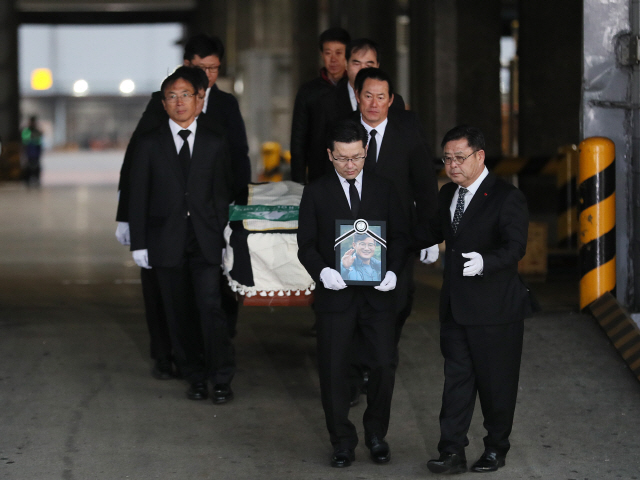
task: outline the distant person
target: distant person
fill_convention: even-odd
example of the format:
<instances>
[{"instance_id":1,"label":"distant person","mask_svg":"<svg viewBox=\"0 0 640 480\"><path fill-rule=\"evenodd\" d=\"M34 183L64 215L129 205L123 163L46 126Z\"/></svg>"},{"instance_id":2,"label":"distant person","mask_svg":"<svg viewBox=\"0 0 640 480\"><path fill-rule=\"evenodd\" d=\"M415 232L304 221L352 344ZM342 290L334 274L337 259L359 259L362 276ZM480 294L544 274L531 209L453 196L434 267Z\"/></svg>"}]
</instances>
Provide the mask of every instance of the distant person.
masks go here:
<instances>
[{"instance_id":1,"label":"distant person","mask_svg":"<svg viewBox=\"0 0 640 480\"><path fill-rule=\"evenodd\" d=\"M453 181L440 188L437 217L419 227L427 228L424 246L446 242L443 281L440 298L440 344L444 362L444 382L440 420L439 458L430 460L427 465L430 472L454 474L465 472L467 468L465 449L469 443L468 434L477 396L479 398L487 434L484 438L484 452L470 468L475 472L491 472L503 467L510 447L509 437L512 430L518 387L525 317L532 313L528 291L518 274L518 261L525 255L529 217L526 199L521 191L489 172L485 165L485 141L482 132L473 126L461 125L447 132L441 143L446 174Z\"/></svg>"},{"instance_id":2,"label":"distant person","mask_svg":"<svg viewBox=\"0 0 640 480\"><path fill-rule=\"evenodd\" d=\"M346 251L341 260L342 277L347 280L362 281L381 281L381 262L374 257L376 250L376 241L370 236L366 234L354 234L352 244L352 248Z\"/></svg>"},{"instance_id":3,"label":"distant person","mask_svg":"<svg viewBox=\"0 0 640 480\"><path fill-rule=\"evenodd\" d=\"M169 119L160 126L138 139L130 174L130 205L131 249L135 263L142 268L155 270L160 287L176 363L182 375L190 384L186 397L192 400L203 400L209 397L208 382L212 384L213 403L218 404L229 402L234 395L230 385L235 372L235 356L227 319L221 307L220 273L224 243L223 232L228 219L228 211L233 183L228 148L224 139L202 125L196 120L198 88L194 68L180 67L164 81L161 89ZM199 328L193 328L196 318L190 311L194 293Z\"/></svg>"},{"instance_id":4,"label":"distant person","mask_svg":"<svg viewBox=\"0 0 640 480\"><path fill-rule=\"evenodd\" d=\"M329 131L327 155L335 170L305 187L300 204L299 226L297 236L299 260L316 283L314 308L317 321L318 366L322 404L333 450L330 464L334 467L348 467L355 459L354 451L358 441L357 429L349 419L350 397L349 374L355 335L359 335L367 340L364 345L370 377L367 393L367 406L363 416L365 444L374 463L386 463L390 461L390 449L385 437L388 429L395 376L393 356L394 350L394 317L396 273L404 265L408 243L408 226L402 211L396 210L399 200L392 182L362 169L365 165L367 134L363 126L355 120L345 120L335 124ZM336 220L354 222L358 219L386 222L388 270L378 286L347 286L336 267L334 246Z\"/></svg>"},{"instance_id":5,"label":"distant person","mask_svg":"<svg viewBox=\"0 0 640 480\"><path fill-rule=\"evenodd\" d=\"M27 186L40 186L41 166L42 142L43 132L38 128L37 116L30 116L29 125L22 130L21 134L23 147L26 160L26 164L24 168L24 179Z\"/></svg>"},{"instance_id":6,"label":"distant person","mask_svg":"<svg viewBox=\"0 0 640 480\"><path fill-rule=\"evenodd\" d=\"M320 134L320 143L324 144L323 130L319 131L321 126L317 104L318 99L332 90L346 74L346 65L345 54L347 45L350 41L350 35L346 30L336 27L324 31L319 37L319 47L324 67L320 71L319 77L305 83L298 90L295 101L292 120L290 149L291 153L291 176L293 181L300 183L308 183L307 169L309 178L317 178L325 171L324 163L326 156L324 148L321 152L314 152L313 146ZM321 165L322 173L314 170ZM319 154L319 158L312 157Z\"/></svg>"}]
</instances>

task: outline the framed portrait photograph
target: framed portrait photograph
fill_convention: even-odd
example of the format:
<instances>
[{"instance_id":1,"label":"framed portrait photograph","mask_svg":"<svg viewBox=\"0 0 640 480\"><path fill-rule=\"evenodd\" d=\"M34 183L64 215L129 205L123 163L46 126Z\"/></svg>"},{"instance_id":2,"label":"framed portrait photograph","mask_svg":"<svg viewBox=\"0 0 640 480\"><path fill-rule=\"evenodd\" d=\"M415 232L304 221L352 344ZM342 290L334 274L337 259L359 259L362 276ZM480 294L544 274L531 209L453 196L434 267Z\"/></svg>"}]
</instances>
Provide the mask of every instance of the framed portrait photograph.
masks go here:
<instances>
[{"instance_id":1,"label":"framed portrait photograph","mask_svg":"<svg viewBox=\"0 0 640 480\"><path fill-rule=\"evenodd\" d=\"M336 220L334 249L335 253L336 270L340 272L343 279L347 285L366 285L377 286L385 276L386 272L386 221L369 221L362 219L350 220Z\"/></svg>"}]
</instances>

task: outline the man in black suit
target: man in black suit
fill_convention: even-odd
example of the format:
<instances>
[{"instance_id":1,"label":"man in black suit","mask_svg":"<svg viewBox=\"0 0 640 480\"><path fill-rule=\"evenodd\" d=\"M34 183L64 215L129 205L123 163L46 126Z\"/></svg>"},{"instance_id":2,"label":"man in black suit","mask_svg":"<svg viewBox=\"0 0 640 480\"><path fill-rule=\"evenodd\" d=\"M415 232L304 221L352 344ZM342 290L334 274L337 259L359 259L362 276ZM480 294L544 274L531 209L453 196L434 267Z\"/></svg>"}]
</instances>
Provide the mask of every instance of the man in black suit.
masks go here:
<instances>
[{"instance_id":1,"label":"man in black suit","mask_svg":"<svg viewBox=\"0 0 640 480\"><path fill-rule=\"evenodd\" d=\"M384 440L388 427L395 374L393 366L394 292L397 271L404 265L408 239L406 222L402 211L397 210L398 198L392 183L370 172L363 172L366 150L366 131L356 120L346 120L338 123L329 131L327 152L334 170L306 187L300 203L298 235L299 259L316 283L315 306L317 325L318 362L322 402L327 426L334 450L330 465L337 467L348 467L354 459L354 449L358 442L355 426L348 419L350 395L349 368L354 337L357 333L364 341L367 364L371 372L364 418L365 442L375 463L387 463L390 459L389 445ZM336 266L335 242L336 238L336 220L386 221L387 243L387 270L379 286L347 286Z\"/></svg>"},{"instance_id":2,"label":"man in black suit","mask_svg":"<svg viewBox=\"0 0 640 480\"><path fill-rule=\"evenodd\" d=\"M431 157L426 147L417 116L413 112L397 110L390 114L390 109L395 100L392 82L389 76L378 68L364 68L358 72L355 82L355 90L360 112L360 121L367 131L369 139L365 169L392 181L400 195L400 208L409 220L412 234L418 223L427 222L435 213L437 205L437 180ZM398 274L395 341L398 345L403 325L411 312L415 287L413 279L413 262L410 258L406 265ZM430 247L431 259L438 246Z\"/></svg>"},{"instance_id":3,"label":"man in black suit","mask_svg":"<svg viewBox=\"0 0 640 480\"><path fill-rule=\"evenodd\" d=\"M318 77L303 84L299 89L296 95L292 119L290 150L291 154L291 172L292 180L299 183L307 183L307 169L309 178L318 178L324 171L324 165L322 161L318 162L317 152L312 148L316 145L315 140L319 138L324 142L323 137L318 137L319 131L322 127L317 104L318 100L326 94L334 89L338 82L345 77L346 62L345 57L346 47L350 40L350 34L342 28L336 27L324 31L319 37L319 45L323 66ZM314 170L319 167L323 168L320 174ZM321 159L325 159L324 149L322 149Z\"/></svg>"},{"instance_id":4,"label":"man in black suit","mask_svg":"<svg viewBox=\"0 0 640 480\"><path fill-rule=\"evenodd\" d=\"M150 338L150 353L154 363L152 370L152 376L157 379L164 380L175 378L179 373L174 371L171 339L166 320L160 289L155 270L141 268L141 281L145 310L145 317ZM163 107L162 115L146 115L139 123L128 145L122 167L119 188L119 201L117 215L118 226L116 230L116 237L121 244L126 246L130 246L129 217L129 177L137 139L143 134L158 128L164 122L168 121L168 117ZM203 70L193 68L193 82L198 94L196 98L196 115L200 115L208 82L207 76Z\"/></svg>"},{"instance_id":5,"label":"man in black suit","mask_svg":"<svg viewBox=\"0 0 640 480\"><path fill-rule=\"evenodd\" d=\"M224 55L224 46L218 37L200 34L190 38L185 47L183 64L200 68L205 74L204 90L197 115L200 125L226 137L231 155L234 176L234 196L245 188L251 179L250 161L248 155L248 146L244 124L237 101L233 95L220 91L215 84ZM174 378L170 340L166 326L160 293L154 273L142 269L141 277L146 319L151 341L151 356L155 361L152 374L155 378L162 379ZM162 91L154 92L135 130L127 147L120 173L116 237L122 245L129 245L130 236L128 219L129 201L129 179L133 155L138 137L156 128L169 118L163 104ZM221 272L222 302L232 336L235 335L238 312L238 303L233 292L229 289Z\"/></svg>"},{"instance_id":6,"label":"man in black suit","mask_svg":"<svg viewBox=\"0 0 640 480\"><path fill-rule=\"evenodd\" d=\"M358 111L358 104L355 93L355 79L359 71L364 68L379 68L378 46L376 42L366 38L362 38L351 41L347 46L346 52L347 68L347 76L339 81L336 86L318 99L314 108L318 116L318 120L314 129L314 137L311 144L312 153L309 154L309 161L319 164L309 168L309 183L329 171L331 166L326 162L324 145L327 127L337 120L353 117L354 112ZM391 113L396 110L404 111L406 106L400 94L395 93L390 108Z\"/></svg>"},{"instance_id":7,"label":"man in black suit","mask_svg":"<svg viewBox=\"0 0 640 480\"><path fill-rule=\"evenodd\" d=\"M478 472L490 472L504 466L515 409L523 338L523 320L531 311L528 291L518 275L518 262L525 254L528 226L528 212L525 197L518 189L489 173L485 166L484 136L477 128L463 125L450 130L442 141L445 169L452 182L440 189L438 213L425 231L425 245L446 241L443 283L440 300L440 343L445 362L445 380L440 419L441 438L438 447L440 458L428 461L428 468L434 473L460 473L468 470L464 450L468 443L467 434L478 394L488 435L484 437L485 452L470 470Z\"/></svg>"},{"instance_id":8,"label":"man in black suit","mask_svg":"<svg viewBox=\"0 0 640 480\"><path fill-rule=\"evenodd\" d=\"M223 231L227 221L231 187L233 180L226 141L209 130L200 126L196 120L197 94L192 68L180 67L162 83L163 103L169 117L167 122L138 139L130 173L130 208L131 248L135 262L143 268L155 268L160 285L175 358L182 375L191 385L187 393L188 398L195 400L208 398L207 380L214 384L213 403L225 403L234 396L230 386L235 370L234 351L220 298L220 267L222 250L224 246ZM190 314L191 288L195 294L201 335L188 322L194 319ZM204 355L199 354L204 346Z\"/></svg>"}]
</instances>

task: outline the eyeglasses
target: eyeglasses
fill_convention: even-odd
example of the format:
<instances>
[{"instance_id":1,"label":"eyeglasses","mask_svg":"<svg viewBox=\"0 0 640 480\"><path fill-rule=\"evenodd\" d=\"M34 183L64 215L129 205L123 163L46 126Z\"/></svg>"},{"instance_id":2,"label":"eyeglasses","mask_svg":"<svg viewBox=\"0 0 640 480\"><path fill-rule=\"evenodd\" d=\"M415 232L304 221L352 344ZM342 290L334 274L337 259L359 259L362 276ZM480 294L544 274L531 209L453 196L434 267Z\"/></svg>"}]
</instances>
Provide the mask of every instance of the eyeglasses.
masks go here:
<instances>
[{"instance_id":1,"label":"eyeglasses","mask_svg":"<svg viewBox=\"0 0 640 480\"><path fill-rule=\"evenodd\" d=\"M196 67L201 69L208 73L216 73L218 72L221 65L208 66L202 65L195 65Z\"/></svg>"},{"instance_id":2,"label":"eyeglasses","mask_svg":"<svg viewBox=\"0 0 640 480\"><path fill-rule=\"evenodd\" d=\"M336 158L331 151L331 156L335 162L336 162L342 165L346 164L350 161L355 164L359 163L365 160L366 156L360 156L352 158Z\"/></svg>"},{"instance_id":3,"label":"eyeglasses","mask_svg":"<svg viewBox=\"0 0 640 480\"><path fill-rule=\"evenodd\" d=\"M465 157L459 156L454 156L452 157L446 156L441 159L442 161L445 165L450 165L453 161L457 165L461 165L465 160L479 151L479 150L473 152Z\"/></svg>"},{"instance_id":4,"label":"eyeglasses","mask_svg":"<svg viewBox=\"0 0 640 480\"><path fill-rule=\"evenodd\" d=\"M165 101L169 103L176 103L179 99L185 102L191 101L196 95L197 94L183 93L181 94L173 94L166 96L165 97Z\"/></svg>"}]
</instances>

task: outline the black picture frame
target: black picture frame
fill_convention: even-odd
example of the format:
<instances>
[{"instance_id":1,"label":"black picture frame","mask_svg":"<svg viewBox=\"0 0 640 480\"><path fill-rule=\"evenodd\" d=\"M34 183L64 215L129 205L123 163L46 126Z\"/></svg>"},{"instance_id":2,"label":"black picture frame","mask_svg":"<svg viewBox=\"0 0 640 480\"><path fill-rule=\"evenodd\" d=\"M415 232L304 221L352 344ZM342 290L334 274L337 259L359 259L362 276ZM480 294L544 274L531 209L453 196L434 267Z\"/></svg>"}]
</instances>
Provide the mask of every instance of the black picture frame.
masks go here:
<instances>
[{"instance_id":1,"label":"black picture frame","mask_svg":"<svg viewBox=\"0 0 640 480\"><path fill-rule=\"evenodd\" d=\"M365 285L376 286L380 284L386 273L386 221L368 221L364 219L345 219L335 221L335 241L334 245L335 255L335 269L339 272L347 285ZM350 250L354 250L349 254L352 260L351 265L345 266L342 259ZM369 242L374 244L373 253L370 253L371 247L366 247ZM360 246L353 247L354 240L359 240ZM362 256L359 252L360 247L362 248Z\"/></svg>"}]
</instances>

